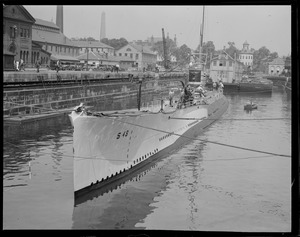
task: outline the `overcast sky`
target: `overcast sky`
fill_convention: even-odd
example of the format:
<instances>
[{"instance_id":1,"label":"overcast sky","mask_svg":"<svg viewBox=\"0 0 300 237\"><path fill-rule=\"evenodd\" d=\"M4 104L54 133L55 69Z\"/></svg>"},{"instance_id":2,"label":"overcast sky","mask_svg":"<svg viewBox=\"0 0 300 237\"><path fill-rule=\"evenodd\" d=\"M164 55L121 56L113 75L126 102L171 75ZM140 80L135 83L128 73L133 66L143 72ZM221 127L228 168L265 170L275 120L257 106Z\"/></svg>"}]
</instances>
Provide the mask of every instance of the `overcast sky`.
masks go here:
<instances>
[{"instance_id":1,"label":"overcast sky","mask_svg":"<svg viewBox=\"0 0 300 237\"><path fill-rule=\"evenodd\" d=\"M200 42L200 24L202 21L203 6L130 6L78 5L74 6L68 5L64 5L64 33L68 38L77 37L92 37L99 41L100 35L101 13L105 11L106 19L106 37L110 39L124 37L127 41L138 40L145 40L153 35L155 37L162 37L162 28L164 28L166 37L169 32L169 37L173 39L176 33L178 46L185 44L194 50ZM264 45L272 52L276 52L281 56L286 56L291 53L291 7L287 5L269 6L244 6L220 6L214 5L205 7L204 34L204 42L213 41L216 49L221 49L228 45L228 41L233 41L238 49L242 49L242 44L247 40L251 47L257 50ZM36 6L23 5L35 19L36 18L56 22L56 5L48 6Z\"/></svg>"}]
</instances>

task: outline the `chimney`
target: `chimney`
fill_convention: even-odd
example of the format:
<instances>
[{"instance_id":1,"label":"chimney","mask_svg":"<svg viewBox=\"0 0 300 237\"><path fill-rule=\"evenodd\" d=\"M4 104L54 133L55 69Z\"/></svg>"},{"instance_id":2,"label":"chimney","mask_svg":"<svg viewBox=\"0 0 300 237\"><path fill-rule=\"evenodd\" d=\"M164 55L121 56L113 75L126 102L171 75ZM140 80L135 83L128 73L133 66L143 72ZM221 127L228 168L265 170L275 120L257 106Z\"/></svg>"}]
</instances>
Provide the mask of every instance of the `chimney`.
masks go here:
<instances>
[{"instance_id":1,"label":"chimney","mask_svg":"<svg viewBox=\"0 0 300 237\"><path fill-rule=\"evenodd\" d=\"M57 6L56 15L56 25L60 28L60 32L64 33L63 32L63 5L59 5Z\"/></svg>"},{"instance_id":2,"label":"chimney","mask_svg":"<svg viewBox=\"0 0 300 237\"><path fill-rule=\"evenodd\" d=\"M101 39L106 38L106 34L105 21L105 12L102 12L101 17L101 21L100 36L100 42L101 40Z\"/></svg>"}]
</instances>

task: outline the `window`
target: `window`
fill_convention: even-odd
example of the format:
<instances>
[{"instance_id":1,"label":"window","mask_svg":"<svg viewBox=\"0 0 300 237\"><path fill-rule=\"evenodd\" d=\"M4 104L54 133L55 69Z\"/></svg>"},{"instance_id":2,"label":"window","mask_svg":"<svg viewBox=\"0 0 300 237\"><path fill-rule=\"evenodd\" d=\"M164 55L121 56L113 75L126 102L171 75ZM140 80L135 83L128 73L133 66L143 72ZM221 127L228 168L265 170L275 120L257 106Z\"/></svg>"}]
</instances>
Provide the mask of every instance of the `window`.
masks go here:
<instances>
[{"instance_id":1,"label":"window","mask_svg":"<svg viewBox=\"0 0 300 237\"><path fill-rule=\"evenodd\" d=\"M136 61L139 57L139 54L136 54Z\"/></svg>"},{"instance_id":2,"label":"window","mask_svg":"<svg viewBox=\"0 0 300 237\"><path fill-rule=\"evenodd\" d=\"M226 66L226 62L222 60L219 62L219 66Z\"/></svg>"},{"instance_id":3,"label":"window","mask_svg":"<svg viewBox=\"0 0 300 237\"><path fill-rule=\"evenodd\" d=\"M131 51L131 49L129 48L127 48L126 51Z\"/></svg>"},{"instance_id":4,"label":"window","mask_svg":"<svg viewBox=\"0 0 300 237\"><path fill-rule=\"evenodd\" d=\"M133 54L131 52L130 54L130 58L133 58Z\"/></svg>"},{"instance_id":5,"label":"window","mask_svg":"<svg viewBox=\"0 0 300 237\"><path fill-rule=\"evenodd\" d=\"M122 53L119 53L119 56L122 56Z\"/></svg>"},{"instance_id":6,"label":"window","mask_svg":"<svg viewBox=\"0 0 300 237\"><path fill-rule=\"evenodd\" d=\"M16 26L11 26L10 29L10 36L11 38L15 38L16 36L16 30L17 30Z\"/></svg>"},{"instance_id":7,"label":"window","mask_svg":"<svg viewBox=\"0 0 300 237\"><path fill-rule=\"evenodd\" d=\"M232 61L229 61L229 66L232 67Z\"/></svg>"},{"instance_id":8,"label":"window","mask_svg":"<svg viewBox=\"0 0 300 237\"><path fill-rule=\"evenodd\" d=\"M213 66L216 66L217 65L217 61L213 61Z\"/></svg>"},{"instance_id":9,"label":"window","mask_svg":"<svg viewBox=\"0 0 300 237\"><path fill-rule=\"evenodd\" d=\"M20 37L23 37L23 28L21 28L20 31Z\"/></svg>"},{"instance_id":10,"label":"window","mask_svg":"<svg viewBox=\"0 0 300 237\"><path fill-rule=\"evenodd\" d=\"M127 56L127 53L125 53L125 56Z\"/></svg>"}]
</instances>

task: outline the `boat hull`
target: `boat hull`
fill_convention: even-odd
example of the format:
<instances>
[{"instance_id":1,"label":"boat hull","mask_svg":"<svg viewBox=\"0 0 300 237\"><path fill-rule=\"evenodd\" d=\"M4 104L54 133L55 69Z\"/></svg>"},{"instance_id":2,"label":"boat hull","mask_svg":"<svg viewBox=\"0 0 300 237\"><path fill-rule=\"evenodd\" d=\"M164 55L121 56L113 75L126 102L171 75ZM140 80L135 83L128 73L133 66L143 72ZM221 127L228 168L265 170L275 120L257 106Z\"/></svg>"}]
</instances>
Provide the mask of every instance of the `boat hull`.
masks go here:
<instances>
[{"instance_id":1,"label":"boat hull","mask_svg":"<svg viewBox=\"0 0 300 237\"><path fill-rule=\"evenodd\" d=\"M122 178L135 171L141 167L171 151L180 147L193 139L197 136L224 113L228 107L228 100L222 95L217 98L211 98L215 101L208 105L195 105L182 109L178 109L169 113L141 113L137 115L120 117L120 116L113 117L81 116L74 117L73 123L74 127L73 145L74 157L74 185L75 197L92 189L99 188ZM198 118L195 120L190 120L190 118Z\"/></svg>"}]
</instances>

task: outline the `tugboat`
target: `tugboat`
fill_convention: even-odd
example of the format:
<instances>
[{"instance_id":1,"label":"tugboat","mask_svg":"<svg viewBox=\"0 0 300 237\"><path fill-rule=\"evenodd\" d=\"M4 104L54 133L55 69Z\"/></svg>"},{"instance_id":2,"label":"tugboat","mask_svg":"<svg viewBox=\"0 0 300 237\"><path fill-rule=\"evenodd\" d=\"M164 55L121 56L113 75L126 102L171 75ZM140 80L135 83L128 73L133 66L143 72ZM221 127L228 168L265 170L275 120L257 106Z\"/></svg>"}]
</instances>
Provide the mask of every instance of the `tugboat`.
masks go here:
<instances>
[{"instance_id":1,"label":"tugboat","mask_svg":"<svg viewBox=\"0 0 300 237\"><path fill-rule=\"evenodd\" d=\"M268 93L272 93L273 83L273 82L267 79L261 78L263 77L258 77L244 76L240 82L239 81L238 90L241 92L255 92Z\"/></svg>"}]
</instances>

